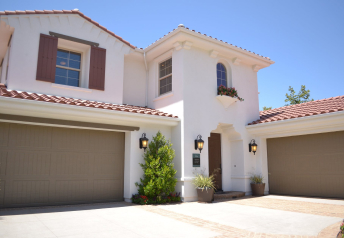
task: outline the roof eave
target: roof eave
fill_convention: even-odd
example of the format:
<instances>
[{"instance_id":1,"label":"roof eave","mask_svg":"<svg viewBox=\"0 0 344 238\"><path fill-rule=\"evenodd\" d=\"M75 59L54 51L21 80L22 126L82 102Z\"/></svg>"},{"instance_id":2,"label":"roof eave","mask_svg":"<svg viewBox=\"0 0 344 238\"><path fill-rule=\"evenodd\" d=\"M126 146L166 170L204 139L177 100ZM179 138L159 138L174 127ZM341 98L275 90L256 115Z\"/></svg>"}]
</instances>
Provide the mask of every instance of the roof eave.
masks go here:
<instances>
[{"instance_id":1,"label":"roof eave","mask_svg":"<svg viewBox=\"0 0 344 238\"><path fill-rule=\"evenodd\" d=\"M277 137L306 134L317 133L322 133L332 131L340 130L344 130L344 111L338 111L334 112L309 116L277 121L261 123L246 126L246 130L253 135L259 136L267 138Z\"/></svg>"},{"instance_id":2,"label":"roof eave","mask_svg":"<svg viewBox=\"0 0 344 238\"><path fill-rule=\"evenodd\" d=\"M275 62L262 56L235 46L216 39L201 34L184 28L185 27L179 27L176 29L159 39L147 47L142 50L147 53L151 50L167 41L169 39L181 32L201 39L212 43L225 48L239 53L249 57L253 57L255 59L263 62L266 64L270 65L275 63Z\"/></svg>"},{"instance_id":3,"label":"roof eave","mask_svg":"<svg viewBox=\"0 0 344 238\"><path fill-rule=\"evenodd\" d=\"M0 109L1 113L7 114L38 117L59 119L66 120L81 121L99 123L125 125L134 126L140 124L154 124L172 126L177 126L180 120L179 118L167 117L137 113L119 111L77 106L76 105L58 104L41 101L36 101L17 98L0 97Z\"/></svg>"}]
</instances>

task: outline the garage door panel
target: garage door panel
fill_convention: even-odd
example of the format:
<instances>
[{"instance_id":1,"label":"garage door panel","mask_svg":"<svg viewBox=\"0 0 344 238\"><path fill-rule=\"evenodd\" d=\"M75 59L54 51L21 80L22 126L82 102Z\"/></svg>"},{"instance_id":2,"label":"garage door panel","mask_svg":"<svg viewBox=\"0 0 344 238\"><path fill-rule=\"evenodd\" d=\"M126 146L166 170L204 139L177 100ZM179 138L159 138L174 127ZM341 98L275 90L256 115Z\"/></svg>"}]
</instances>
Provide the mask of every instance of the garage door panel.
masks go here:
<instances>
[{"instance_id":1,"label":"garage door panel","mask_svg":"<svg viewBox=\"0 0 344 238\"><path fill-rule=\"evenodd\" d=\"M19 149L27 149L34 150L51 149L51 132L52 131L51 127L39 127L30 125L18 124L10 124L9 141L9 147Z\"/></svg>"},{"instance_id":2,"label":"garage door panel","mask_svg":"<svg viewBox=\"0 0 344 238\"><path fill-rule=\"evenodd\" d=\"M123 158L123 154L121 153L114 153L112 154L102 154L95 156L94 163L94 175L117 175L122 177L123 173L123 169L124 165L123 164L124 160L115 160L112 158ZM114 174L113 170L114 171L116 172Z\"/></svg>"},{"instance_id":3,"label":"garage door panel","mask_svg":"<svg viewBox=\"0 0 344 238\"><path fill-rule=\"evenodd\" d=\"M2 179L1 178L0 185L0 207L3 207L4 205L4 201L6 186L6 180Z\"/></svg>"},{"instance_id":4,"label":"garage door panel","mask_svg":"<svg viewBox=\"0 0 344 238\"><path fill-rule=\"evenodd\" d=\"M84 152L88 152L90 147L90 130L82 130L66 128L55 128L53 129L52 138L52 149L55 151L74 151L78 152L82 151Z\"/></svg>"},{"instance_id":5,"label":"garage door panel","mask_svg":"<svg viewBox=\"0 0 344 238\"><path fill-rule=\"evenodd\" d=\"M8 193L9 195L6 200L9 204L13 205L34 204L44 204L49 202L49 180L14 180L9 183L7 185L6 195Z\"/></svg>"},{"instance_id":6,"label":"garage door panel","mask_svg":"<svg viewBox=\"0 0 344 238\"><path fill-rule=\"evenodd\" d=\"M90 151L101 151L104 153L111 153L118 152L118 148L124 148L124 133L118 133L114 135L112 135L113 133L106 131L91 131L91 135L90 142L91 140L90 147Z\"/></svg>"},{"instance_id":7,"label":"garage door panel","mask_svg":"<svg viewBox=\"0 0 344 238\"><path fill-rule=\"evenodd\" d=\"M56 183L55 198L57 203L69 203L84 202L91 201L92 199L92 188L89 187L89 184L87 179L82 179L84 180L57 180Z\"/></svg>"},{"instance_id":8,"label":"garage door panel","mask_svg":"<svg viewBox=\"0 0 344 238\"><path fill-rule=\"evenodd\" d=\"M0 123L0 147L7 147L8 145L9 132L10 124L8 123Z\"/></svg>"},{"instance_id":9,"label":"garage door panel","mask_svg":"<svg viewBox=\"0 0 344 238\"><path fill-rule=\"evenodd\" d=\"M6 172L7 162L8 152L6 151L1 151L0 149L0 178L1 180L2 176L5 176ZM0 180L0 184L1 186L1 182Z\"/></svg>"},{"instance_id":10,"label":"garage door panel","mask_svg":"<svg viewBox=\"0 0 344 238\"><path fill-rule=\"evenodd\" d=\"M52 175L85 175L90 174L92 170L90 162L90 157L91 157L88 153L66 152L56 152L52 154Z\"/></svg>"},{"instance_id":11,"label":"garage door panel","mask_svg":"<svg viewBox=\"0 0 344 238\"><path fill-rule=\"evenodd\" d=\"M322 169L322 174L343 174L343 165L344 155L342 154L336 153L326 153L328 154L324 154L321 161L319 161L320 166Z\"/></svg>"},{"instance_id":12,"label":"garage door panel","mask_svg":"<svg viewBox=\"0 0 344 238\"><path fill-rule=\"evenodd\" d=\"M116 201L123 200L124 156L124 133L103 131L37 126L6 123L0 123L0 131L8 131L7 142L5 137L0 135L1 144L8 146L0 146L0 207L9 207L32 206L64 204L87 203L98 201Z\"/></svg>"},{"instance_id":13,"label":"garage door panel","mask_svg":"<svg viewBox=\"0 0 344 238\"><path fill-rule=\"evenodd\" d=\"M270 193L275 194L309 196L332 197L344 198L344 131L339 132L335 132L300 136L277 138L267 140L268 156L269 184Z\"/></svg>"},{"instance_id":14,"label":"garage door panel","mask_svg":"<svg viewBox=\"0 0 344 238\"><path fill-rule=\"evenodd\" d=\"M49 175L50 171L51 153L44 151L14 151L12 150L8 152L8 158L7 165L7 174L10 174L15 177L22 176L33 175L31 176Z\"/></svg>"},{"instance_id":15,"label":"garage door panel","mask_svg":"<svg viewBox=\"0 0 344 238\"><path fill-rule=\"evenodd\" d=\"M111 179L99 179L94 181L94 199L98 201L107 200L111 200L111 198L115 198L115 200L120 200L123 198L120 196L118 196L122 193L123 189L123 184L118 178L117 180Z\"/></svg>"}]
</instances>

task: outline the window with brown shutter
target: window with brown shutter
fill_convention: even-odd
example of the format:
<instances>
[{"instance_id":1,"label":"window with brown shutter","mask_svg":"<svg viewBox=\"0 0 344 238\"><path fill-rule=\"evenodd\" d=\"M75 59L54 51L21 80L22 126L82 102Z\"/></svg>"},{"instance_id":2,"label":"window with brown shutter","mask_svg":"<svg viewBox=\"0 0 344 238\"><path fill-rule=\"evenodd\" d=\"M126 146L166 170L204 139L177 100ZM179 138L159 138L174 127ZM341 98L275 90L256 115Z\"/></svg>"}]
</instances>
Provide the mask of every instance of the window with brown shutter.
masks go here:
<instances>
[{"instance_id":1,"label":"window with brown shutter","mask_svg":"<svg viewBox=\"0 0 344 238\"><path fill-rule=\"evenodd\" d=\"M91 46L90 64L89 79L89 88L91 89L104 90L105 80L105 71L106 53L106 49L101 48L93 46Z\"/></svg>"},{"instance_id":2,"label":"window with brown shutter","mask_svg":"<svg viewBox=\"0 0 344 238\"><path fill-rule=\"evenodd\" d=\"M56 62L57 54L58 38L47 35L41 34L40 39L38 57L36 80L54 83L55 82L55 78Z\"/></svg>"}]
</instances>

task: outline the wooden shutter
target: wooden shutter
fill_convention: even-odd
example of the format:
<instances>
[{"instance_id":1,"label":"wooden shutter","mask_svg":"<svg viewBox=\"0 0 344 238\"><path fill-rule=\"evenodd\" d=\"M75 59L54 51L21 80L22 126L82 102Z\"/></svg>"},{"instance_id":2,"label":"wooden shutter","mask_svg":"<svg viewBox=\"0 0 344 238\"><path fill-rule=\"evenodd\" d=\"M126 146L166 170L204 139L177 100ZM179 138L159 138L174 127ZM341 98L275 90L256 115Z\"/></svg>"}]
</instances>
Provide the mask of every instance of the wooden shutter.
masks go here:
<instances>
[{"instance_id":1,"label":"wooden shutter","mask_svg":"<svg viewBox=\"0 0 344 238\"><path fill-rule=\"evenodd\" d=\"M89 79L89 88L91 89L104 90L105 80L105 74L106 54L106 49L101 48L93 46L91 46L90 64Z\"/></svg>"},{"instance_id":2,"label":"wooden shutter","mask_svg":"<svg viewBox=\"0 0 344 238\"><path fill-rule=\"evenodd\" d=\"M40 37L37 68L36 79L37 80L54 83L55 81L56 62L57 52L58 38L47 35L41 34Z\"/></svg>"}]
</instances>

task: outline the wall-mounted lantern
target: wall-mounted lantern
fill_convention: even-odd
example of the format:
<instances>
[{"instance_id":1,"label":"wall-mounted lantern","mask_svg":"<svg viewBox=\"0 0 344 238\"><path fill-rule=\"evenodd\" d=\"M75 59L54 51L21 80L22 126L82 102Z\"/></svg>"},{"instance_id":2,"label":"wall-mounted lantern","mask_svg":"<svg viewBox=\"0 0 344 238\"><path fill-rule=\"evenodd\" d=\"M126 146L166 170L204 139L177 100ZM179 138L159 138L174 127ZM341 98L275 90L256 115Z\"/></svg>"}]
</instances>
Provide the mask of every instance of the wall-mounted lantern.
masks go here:
<instances>
[{"instance_id":1,"label":"wall-mounted lantern","mask_svg":"<svg viewBox=\"0 0 344 238\"><path fill-rule=\"evenodd\" d=\"M256 144L254 139L253 138L249 144L249 152L253 152L254 154L254 156L257 150L257 144Z\"/></svg>"},{"instance_id":2,"label":"wall-mounted lantern","mask_svg":"<svg viewBox=\"0 0 344 238\"><path fill-rule=\"evenodd\" d=\"M140 139L139 143L140 147L141 150L143 147L144 151L145 151L148 145L148 143L149 139L147 138L146 137L146 133L143 133L141 138Z\"/></svg>"},{"instance_id":3,"label":"wall-mounted lantern","mask_svg":"<svg viewBox=\"0 0 344 238\"><path fill-rule=\"evenodd\" d=\"M202 149L203 149L204 141L202 140L202 136L200 135L198 135L195 141L195 150L199 149L200 150L200 154Z\"/></svg>"}]
</instances>

